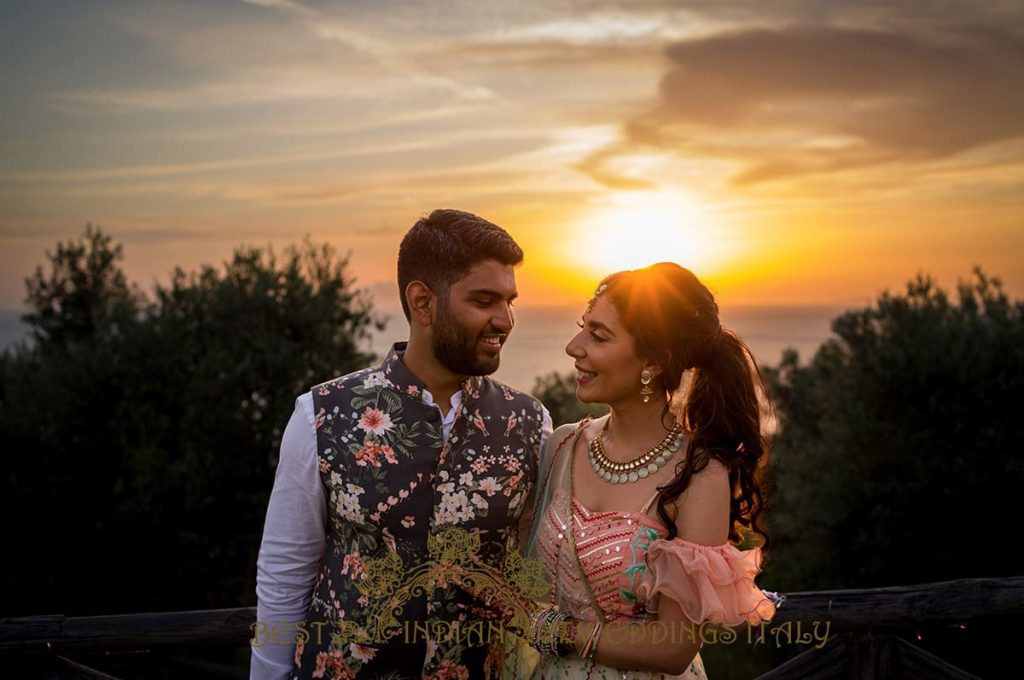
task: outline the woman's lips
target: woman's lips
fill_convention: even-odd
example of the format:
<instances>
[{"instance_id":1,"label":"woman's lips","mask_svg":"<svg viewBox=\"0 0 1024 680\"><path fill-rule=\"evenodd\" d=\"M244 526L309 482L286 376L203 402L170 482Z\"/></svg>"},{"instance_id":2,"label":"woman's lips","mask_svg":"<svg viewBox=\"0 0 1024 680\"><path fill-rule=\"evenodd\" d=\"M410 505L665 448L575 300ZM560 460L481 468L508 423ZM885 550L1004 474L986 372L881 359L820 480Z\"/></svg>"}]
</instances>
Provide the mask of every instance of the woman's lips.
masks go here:
<instances>
[{"instance_id":1,"label":"woman's lips","mask_svg":"<svg viewBox=\"0 0 1024 680\"><path fill-rule=\"evenodd\" d=\"M577 373L577 380L579 384L584 384L592 380L597 377L597 373L586 371L578 366L576 367Z\"/></svg>"}]
</instances>

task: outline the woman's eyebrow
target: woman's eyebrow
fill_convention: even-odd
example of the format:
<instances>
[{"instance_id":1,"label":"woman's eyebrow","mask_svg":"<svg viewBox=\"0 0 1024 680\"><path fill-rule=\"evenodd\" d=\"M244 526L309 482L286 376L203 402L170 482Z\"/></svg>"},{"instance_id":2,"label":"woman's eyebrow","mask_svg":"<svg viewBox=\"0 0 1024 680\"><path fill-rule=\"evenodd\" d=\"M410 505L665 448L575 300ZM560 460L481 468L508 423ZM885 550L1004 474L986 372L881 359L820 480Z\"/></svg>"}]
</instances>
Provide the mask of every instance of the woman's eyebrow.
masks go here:
<instances>
[{"instance_id":1,"label":"woman's eyebrow","mask_svg":"<svg viewBox=\"0 0 1024 680\"><path fill-rule=\"evenodd\" d=\"M585 324L592 330L601 330L611 335L615 335L613 331L606 325L600 322L591 320L585 320Z\"/></svg>"}]
</instances>

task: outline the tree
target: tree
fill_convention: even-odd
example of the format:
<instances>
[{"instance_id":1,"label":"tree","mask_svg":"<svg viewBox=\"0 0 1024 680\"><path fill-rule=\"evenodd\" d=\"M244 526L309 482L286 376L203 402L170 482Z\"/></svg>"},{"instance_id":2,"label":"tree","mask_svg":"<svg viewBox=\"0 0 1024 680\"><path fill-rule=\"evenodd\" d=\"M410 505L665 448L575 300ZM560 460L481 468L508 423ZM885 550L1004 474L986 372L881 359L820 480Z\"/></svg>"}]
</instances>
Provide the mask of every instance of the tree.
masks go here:
<instances>
[{"instance_id":1,"label":"tree","mask_svg":"<svg viewBox=\"0 0 1024 680\"><path fill-rule=\"evenodd\" d=\"M9 461L3 509L20 519L13 532L20 558L6 563L1 573L4 613L34 614L54 611L70 614L234 606L254 601L255 561L282 432L297 397L319 381L366 366L374 359L366 349L370 328L380 328L369 301L347 273L347 262L328 247L305 243L277 256L269 249L241 248L221 267L206 266L191 274L177 269L168 284L156 287L151 302L128 290L118 266L122 248L89 227L83 247L61 247L48 257L55 276L28 280L34 308L28 317L39 342L4 354L0 374L0 440ZM133 305L130 313L106 314Z\"/></svg>"},{"instance_id":2,"label":"tree","mask_svg":"<svg viewBox=\"0 0 1024 680\"><path fill-rule=\"evenodd\" d=\"M138 320L146 300L138 291L130 287L119 265L124 250L98 228L87 225L83 239L59 243L55 251L47 254L48 274L41 265L26 281L28 312L24 317L34 343L4 352L0 367L0 446L5 452L7 474L0 507L6 517L19 519L11 523L11 544L19 547L16 559L5 562L0 581L4 591L3 606L29 613L60 610L67 601L63 596L69 572L88 578L96 561L99 536L111 530L108 489L122 462L110 411L124 401L123 381L118 378L125 335ZM68 569L70 555L74 555L74 570Z\"/></svg>"},{"instance_id":3,"label":"tree","mask_svg":"<svg viewBox=\"0 0 1024 680\"><path fill-rule=\"evenodd\" d=\"M1017 499L1024 484L1024 462L1019 453L1024 428L1017 406L1024 375L1024 301L1009 302L1000 281L975 268L973 280L959 284L956 303L926 275L909 282L905 295L883 294L873 307L846 312L831 324L835 336L824 343L806 366L792 350L767 375L777 407L780 427L774 442L775 494L768 518L775 551L765 581L780 590L810 590L826 587L868 587L976 576L1019 574L1019 560L1004 549L1010 520L1018 515Z\"/></svg>"},{"instance_id":4,"label":"tree","mask_svg":"<svg viewBox=\"0 0 1024 680\"><path fill-rule=\"evenodd\" d=\"M595 417L608 413L608 406L600 404L584 404L577 399L575 391L575 377L573 373L560 374L556 372L551 372L536 379L531 393L545 405L549 411L555 426L580 420L588 415Z\"/></svg>"},{"instance_id":5,"label":"tree","mask_svg":"<svg viewBox=\"0 0 1024 680\"><path fill-rule=\"evenodd\" d=\"M141 294L129 285L118 264L123 258L123 246L112 244L112 238L90 224L86 226L84 239L65 243L58 242L56 252L46 254L50 264L49 273L45 274L42 266L37 267L33 275L26 279L27 294L26 303L32 310L22 318L30 326L33 337L39 342L61 344L73 341L91 340L103 334L119 332L119 325L131 322L143 301Z\"/></svg>"}]
</instances>

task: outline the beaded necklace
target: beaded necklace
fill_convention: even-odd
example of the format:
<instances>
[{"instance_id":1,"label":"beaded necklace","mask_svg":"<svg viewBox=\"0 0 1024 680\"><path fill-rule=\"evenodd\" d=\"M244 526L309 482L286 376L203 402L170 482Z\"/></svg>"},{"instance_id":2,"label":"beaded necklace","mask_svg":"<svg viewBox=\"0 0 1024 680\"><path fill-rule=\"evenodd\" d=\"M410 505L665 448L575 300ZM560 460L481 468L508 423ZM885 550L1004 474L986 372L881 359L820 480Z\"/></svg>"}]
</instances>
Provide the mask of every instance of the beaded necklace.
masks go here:
<instances>
[{"instance_id":1,"label":"beaded necklace","mask_svg":"<svg viewBox=\"0 0 1024 680\"><path fill-rule=\"evenodd\" d=\"M591 441L588 450L588 459L593 470L604 481L615 484L634 483L655 473L671 459L680 448L683 437L681 424L676 422L663 439L655 446L635 458L625 461L615 461L609 458L604 447L603 440L610 422L610 417L605 423L599 435Z\"/></svg>"}]
</instances>

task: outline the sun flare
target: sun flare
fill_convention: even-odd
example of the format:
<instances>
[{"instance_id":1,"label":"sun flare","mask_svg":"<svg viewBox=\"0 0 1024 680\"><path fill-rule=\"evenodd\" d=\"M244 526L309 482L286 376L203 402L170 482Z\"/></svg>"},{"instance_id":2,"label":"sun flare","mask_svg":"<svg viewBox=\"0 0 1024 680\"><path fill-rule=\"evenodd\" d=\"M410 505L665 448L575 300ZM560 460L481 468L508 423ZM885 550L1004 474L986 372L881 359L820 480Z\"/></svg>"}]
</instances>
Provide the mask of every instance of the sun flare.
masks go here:
<instances>
[{"instance_id":1,"label":"sun flare","mask_svg":"<svg viewBox=\"0 0 1024 680\"><path fill-rule=\"evenodd\" d=\"M597 208L582 220L578 244L584 244L588 268L596 273L605 274L620 270L637 268L661 261L674 261L691 268L704 269L711 265L715 255L711 237L711 224L707 210L692 198L679 192L661 191L657 192L627 192L615 194L607 205Z\"/></svg>"}]
</instances>

